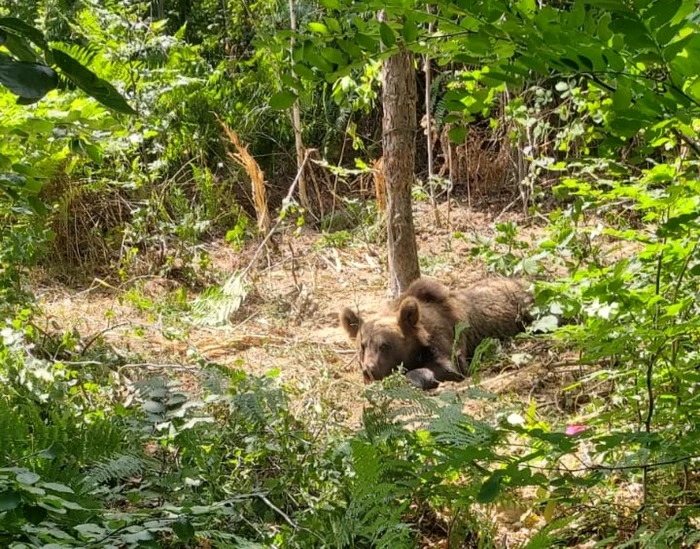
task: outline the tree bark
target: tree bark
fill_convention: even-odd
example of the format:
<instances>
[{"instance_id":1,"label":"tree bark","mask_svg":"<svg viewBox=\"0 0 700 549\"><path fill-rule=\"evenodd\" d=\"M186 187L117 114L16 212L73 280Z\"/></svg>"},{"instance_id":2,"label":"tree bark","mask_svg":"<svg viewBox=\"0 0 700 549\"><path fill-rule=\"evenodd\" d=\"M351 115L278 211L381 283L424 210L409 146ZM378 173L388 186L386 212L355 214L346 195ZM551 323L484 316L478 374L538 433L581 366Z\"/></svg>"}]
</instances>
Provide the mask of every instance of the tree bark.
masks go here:
<instances>
[{"instance_id":1,"label":"tree bark","mask_svg":"<svg viewBox=\"0 0 700 549\"><path fill-rule=\"evenodd\" d=\"M292 107L292 117L295 139L295 145L297 156L297 165L299 172L299 196L301 204L309 213L313 215L311 208L303 166L305 157L305 150L302 137L301 115L299 101L297 98ZM290 29L296 32L297 26L294 0L289 0L290 22ZM295 41L293 35L290 40L290 47L292 54L294 49ZM293 57L290 55L291 61L293 65Z\"/></svg>"},{"instance_id":2,"label":"tree bark","mask_svg":"<svg viewBox=\"0 0 700 549\"><path fill-rule=\"evenodd\" d=\"M412 201L411 192L414 180L417 93L413 57L410 52L401 50L383 63L383 144L384 158L383 171L387 189L388 200L387 209L388 259L391 295L397 296L414 280L420 276L412 211Z\"/></svg>"}]
</instances>

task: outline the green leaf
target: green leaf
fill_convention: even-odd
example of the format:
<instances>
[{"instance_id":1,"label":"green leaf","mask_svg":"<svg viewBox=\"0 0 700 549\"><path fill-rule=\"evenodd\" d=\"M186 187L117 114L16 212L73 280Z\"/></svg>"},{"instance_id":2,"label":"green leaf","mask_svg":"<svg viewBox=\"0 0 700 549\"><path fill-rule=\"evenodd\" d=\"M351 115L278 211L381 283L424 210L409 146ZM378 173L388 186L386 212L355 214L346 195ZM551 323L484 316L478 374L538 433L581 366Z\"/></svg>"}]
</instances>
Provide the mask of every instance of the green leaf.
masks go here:
<instances>
[{"instance_id":1,"label":"green leaf","mask_svg":"<svg viewBox=\"0 0 700 549\"><path fill-rule=\"evenodd\" d=\"M30 177L35 178L42 177L42 172L36 168L32 166L26 164L18 163L14 163L11 168L17 173Z\"/></svg>"},{"instance_id":2,"label":"green leaf","mask_svg":"<svg viewBox=\"0 0 700 549\"><path fill-rule=\"evenodd\" d=\"M584 22L586 13L584 1L582 0L577 0L574 2L574 6L570 13L569 18L569 23L572 27L577 28L581 26Z\"/></svg>"},{"instance_id":3,"label":"green leaf","mask_svg":"<svg viewBox=\"0 0 700 549\"><path fill-rule=\"evenodd\" d=\"M148 401L144 402L143 407L147 412L154 414L160 414L166 411L166 407L161 403L153 400Z\"/></svg>"},{"instance_id":4,"label":"green leaf","mask_svg":"<svg viewBox=\"0 0 700 549\"><path fill-rule=\"evenodd\" d=\"M680 8L682 3L681 0L657 0L652 7L645 12L643 16L649 23L649 29L655 29L660 27L671 21Z\"/></svg>"},{"instance_id":5,"label":"green leaf","mask_svg":"<svg viewBox=\"0 0 700 549\"><path fill-rule=\"evenodd\" d=\"M37 474L32 472L24 472L26 473L21 473L17 475L16 480L21 484L32 485L39 481L41 477Z\"/></svg>"},{"instance_id":6,"label":"green leaf","mask_svg":"<svg viewBox=\"0 0 700 549\"><path fill-rule=\"evenodd\" d=\"M564 57L563 56L560 60L560 61L563 65L567 66L575 71L579 71L579 64L574 61L568 58Z\"/></svg>"},{"instance_id":7,"label":"green leaf","mask_svg":"<svg viewBox=\"0 0 700 549\"><path fill-rule=\"evenodd\" d=\"M336 19L332 18L325 18L326 24L330 31L338 35L342 33L342 28L340 24Z\"/></svg>"},{"instance_id":8,"label":"green leaf","mask_svg":"<svg viewBox=\"0 0 700 549\"><path fill-rule=\"evenodd\" d=\"M58 75L54 70L44 65L29 62L0 59L0 83L6 87L13 93L21 98L35 101L40 99L45 96L48 91L56 88L58 84Z\"/></svg>"},{"instance_id":9,"label":"green leaf","mask_svg":"<svg viewBox=\"0 0 700 549\"><path fill-rule=\"evenodd\" d=\"M593 63L589 58L580 54L577 55L577 56L582 65L586 67L587 69L592 70L594 69Z\"/></svg>"},{"instance_id":10,"label":"green leaf","mask_svg":"<svg viewBox=\"0 0 700 549\"><path fill-rule=\"evenodd\" d=\"M547 74L549 71L549 66L540 59L535 57L523 55L517 59L520 63L529 69L542 74Z\"/></svg>"},{"instance_id":11,"label":"green leaf","mask_svg":"<svg viewBox=\"0 0 700 549\"><path fill-rule=\"evenodd\" d=\"M325 36L329 34L329 31L326 25L322 23L318 22L311 22L307 25L311 31Z\"/></svg>"},{"instance_id":12,"label":"green leaf","mask_svg":"<svg viewBox=\"0 0 700 549\"><path fill-rule=\"evenodd\" d=\"M12 173L0 173L0 185L18 187L24 187L26 184L26 178L20 175Z\"/></svg>"},{"instance_id":13,"label":"green leaf","mask_svg":"<svg viewBox=\"0 0 700 549\"><path fill-rule=\"evenodd\" d=\"M16 492L11 490L7 490L0 493L0 512L12 510L16 508L20 505L21 501L20 495Z\"/></svg>"},{"instance_id":14,"label":"green leaf","mask_svg":"<svg viewBox=\"0 0 700 549\"><path fill-rule=\"evenodd\" d=\"M624 85L619 85L617 89L614 93L612 97L613 106L616 110L620 110L629 108L631 103L632 98L630 89Z\"/></svg>"},{"instance_id":15,"label":"green leaf","mask_svg":"<svg viewBox=\"0 0 700 549\"><path fill-rule=\"evenodd\" d=\"M298 63L296 63L293 68L293 71L301 78L308 80L315 80L316 76L312 69L311 69L305 65Z\"/></svg>"},{"instance_id":16,"label":"green leaf","mask_svg":"<svg viewBox=\"0 0 700 549\"><path fill-rule=\"evenodd\" d=\"M40 31L33 27L16 18L0 18L0 27L13 30L24 36L37 45L46 50L50 49L44 35Z\"/></svg>"},{"instance_id":17,"label":"green leaf","mask_svg":"<svg viewBox=\"0 0 700 549\"><path fill-rule=\"evenodd\" d=\"M40 61L39 57L28 43L18 36L12 33L7 33L5 36L5 41L3 45L20 60L34 63Z\"/></svg>"},{"instance_id":18,"label":"green leaf","mask_svg":"<svg viewBox=\"0 0 700 549\"><path fill-rule=\"evenodd\" d=\"M306 59L313 66L318 69L324 73L329 73L333 71L333 66L329 63L320 55L314 51L310 51L304 55Z\"/></svg>"},{"instance_id":19,"label":"green leaf","mask_svg":"<svg viewBox=\"0 0 700 549\"><path fill-rule=\"evenodd\" d=\"M355 36L356 41L359 46L370 52L376 52L378 48L378 44L376 40L372 37L368 35L360 33L357 33Z\"/></svg>"},{"instance_id":20,"label":"green leaf","mask_svg":"<svg viewBox=\"0 0 700 549\"><path fill-rule=\"evenodd\" d=\"M338 10L341 8L341 3L337 0L321 0L321 5L327 9Z\"/></svg>"},{"instance_id":21,"label":"green leaf","mask_svg":"<svg viewBox=\"0 0 700 549\"><path fill-rule=\"evenodd\" d=\"M389 25L384 22L382 22L379 29L382 42L385 46L389 48L393 47L396 43L396 38L394 32Z\"/></svg>"},{"instance_id":22,"label":"green leaf","mask_svg":"<svg viewBox=\"0 0 700 549\"><path fill-rule=\"evenodd\" d=\"M637 134L639 130L645 126L645 120L633 119L620 117L611 121L610 128L620 135L627 137L633 137Z\"/></svg>"},{"instance_id":23,"label":"green leaf","mask_svg":"<svg viewBox=\"0 0 700 549\"><path fill-rule=\"evenodd\" d=\"M30 195L26 197L27 202L34 213L40 216L44 216L48 214L48 211L44 203L36 195Z\"/></svg>"},{"instance_id":24,"label":"green leaf","mask_svg":"<svg viewBox=\"0 0 700 549\"><path fill-rule=\"evenodd\" d=\"M52 51L56 65L61 69L62 73L86 93L94 98L105 106L119 112L126 114L136 114L136 113L112 84L100 78L69 55L60 50L53 49Z\"/></svg>"},{"instance_id":25,"label":"green leaf","mask_svg":"<svg viewBox=\"0 0 700 549\"><path fill-rule=\"evenodd\" d=\"M34 98L18 97L15 104L25 106L34 104L38 102L42 98Z\"/></svg>"},{"instance_id":26,"label":"green leaf","mask_svg":"<svg viewBox=\"0 0 700 549\"><path fill-rule=\"evenodd\" d=\"M34 525L38 525L46 518L48 514L47 510L39 506L25 506L23 509L23 514L27 521Z\"/></svg>"},{"instance_id":27,"label":"green leaf","mask_svg":"<svg viewBox=\"0 0 700 549\"><path fill-rule=\"evenodd\" d=\"M185 517L179 517L172 525L172 529L181 541L188 541L192 539L195 535L195 531L193 526L189 520Z\"/></svg>"},{"instance_id":28,"label":"green leaf","mask_svg":"<svg viewBox=\"0 0 700 549\"><path fill-rule=\"evenodd\" d=\"M598 21L596 31L596 32L602 41L606 42L612 37L612 33L609 28L610 23L612 19L610 13L604 13Z\"/></svg>"},{"instance_id":29,"label":"green leaf","mask_svg":"<svg viewBox=\"0 0 700 549\"><path fill-rule=\"evenodd\" d=\"M402 28L402 33L403 37L406 42L414 42L417 38L419 34L418 28L415 22L412 18L407 17Z\"/></svg>"},{"instance_id":30,"label":"green leaf","mask_svg":"<svg viewBox=\"0 0 700 549\"><path fill-rule=\"evenodd\" d=\"M634 49L648 47L656 47L643 24L637 20L629 17L620 17L613 20L610 25L611 30L624 36L624 41L630 48Z\"/></svg>"},{"instance_id":31,"label":"green leaf","mask_svg":"<svg viewBox=\"0 0 700 549\"><path fill-rule=\"evenodd\" d=\"M101 164L103 160L103 151L101 147L97 145L93 144L88 144L85 148L87 154L90 158L92 160L97 164Z\"/></svg>"},{"instance_id":32,"label":"green leaf","mask_svg":"<svg viewBox=\"0 0 700 549\"><path fill-rule=\"evenodd\" d=\"M483 504L493 502L497 496L500 490L502 475L502 471L497 471L483 483L477 495L477 502Z\"/></svg>"},{"instance_id":33,"label":"green leaf","mask_svg":"<svg viewBox=\"0 0 700 549\"><path fill-rule=\"evenodd\" d=\"M354 59L359 59L363 56L362 51L355 42L352 42L345 40L338 40L337 43L341 50L345 52L349 56Z\"/></svg>"},{"instance_id":34,"label":"green leaf","mask_svg":"<svg viewBox=\"0 0 700 549\"><path fill-rule=\"evenodd\" d=\"M63 484L53 482L43 483L42 486L44 488L56 492L63 493L67 493L71 494L74 493L73 489Z\"/></svg>"},{"instance_id":35,"label":"green leaf","mask_svg":"<svg viewBox=\"0 0 700 549\"><path fill-rule=\"evenodd\" d=\"M328 61L337 65L345 65L347 62L347 60L343 54L338 50L330 47L326 47L321 50L322 56Z\"/></svg>"},{"instance_id":36,"label":"green leaf","mask_svg":"<svg viewBox=\"0 0 700 549\"><path fill-rule=\"evenodd\" d=\"M453 143L461 144L465 141L467 134L467 128L460 126L451 128L448 135L450 139Z\"/></svg>"},{"instance_id":37,"label":"green leaf","mask_svg":"<svg viewBox=\"0 0 700 549\"><path fill-rule=\"evenodd\" d=\"M515 76L512 76L508 74L495 71L490 71L485 74L485 79L488 78L492 79L498 82L505 82L510 83L516 85L520 84L521 80Z\"/></svg>"},{"instance_id":38,"label":"green leaf","mask_svg":"<svg viewBox=\"0 0 700 549\"><path fill-rule=\"evenodd\" d=\"M683 28L684 24L677 25L667 24L658 29L655 35L657 41L661 47L665 46L675 38L678 36L679 31Z\"/></svg>"}]
</instances>

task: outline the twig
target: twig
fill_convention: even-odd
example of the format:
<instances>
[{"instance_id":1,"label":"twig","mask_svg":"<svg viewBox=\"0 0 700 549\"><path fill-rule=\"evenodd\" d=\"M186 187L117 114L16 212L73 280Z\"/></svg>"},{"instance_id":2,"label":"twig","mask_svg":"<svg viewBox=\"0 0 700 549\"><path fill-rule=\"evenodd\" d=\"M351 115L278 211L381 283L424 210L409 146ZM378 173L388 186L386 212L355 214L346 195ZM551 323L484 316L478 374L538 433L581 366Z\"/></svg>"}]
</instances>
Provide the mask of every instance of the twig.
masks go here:
<instances>
[{"instance_id":1,"label":"twig","mask_svg":"<svg viewBox=\"0 0 700 549\"><path fill-rule=\"evenodd\" d=\"M80 354L81 357L84 356L89 347L101 336L108 332L123 326L131 324L129 321L125 321L106 328L96 333L85 345L82 350Z\"/></svg>"},{"instance_id":2,"label":"twig","mask_svg":"<svg viewBox=\"0 0 700 549\"><path fill-rule=\"evenodd\" d=\"M256 494L260 499L273 510L279 514L290 526L296 530L300 527L285 513L271 502L264 494Z\"/></svg>"},{"instance_id":3,"label":"twig","mask_svg":"<svg viewBox=\"0 0 700 549\"><path fill-rule=\"evenodd\" d=\"M145 362L143 363L135 363L127 364L119 366L119 370L125 369L138 368L144 368L152 370L157 370L165 368L172 370L191 371L197 367L195 366L189 366L184 364L174 363L153 363Z\"/></svg>"}]
</instances>

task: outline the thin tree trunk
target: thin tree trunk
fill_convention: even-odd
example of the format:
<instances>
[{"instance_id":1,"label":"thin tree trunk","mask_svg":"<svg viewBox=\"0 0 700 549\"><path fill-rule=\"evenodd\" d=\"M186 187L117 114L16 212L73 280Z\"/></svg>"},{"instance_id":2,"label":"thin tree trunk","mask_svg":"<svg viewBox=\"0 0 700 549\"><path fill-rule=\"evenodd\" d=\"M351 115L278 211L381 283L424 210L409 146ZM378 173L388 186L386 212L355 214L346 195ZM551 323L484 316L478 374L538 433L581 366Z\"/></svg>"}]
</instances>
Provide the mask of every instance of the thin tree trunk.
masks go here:
<instances>
[{"instance_id":1,"label":"thin tree trunk","mask_svg":"<svg viewBox=\"0 0 700 549\"><path fill-rule=\"evenodd\" d=\"M292 109L292 119L295 137L295 144L297 156L297 162L298 170L300 170L304 162L305 154L305 150L302 138L301 125L301 118L299 100L297 99L294 103ZM299 196L301 204L308 212L313 214L309 199L305 175L302 170L299 174L298 186L299 188ZM290 22L290 27L293 32L297 30L294 0L289 0ZM293 36L290 40L291 49L293 50L295 41Z\"/></svg>"},{"instance_id":2,"label":"thin tree trunk","mask_svg":"<svg viewBox=\"0 0 700 549\"><path fill-rule=\"evenodd\" d=\"M383 168L388 197L387 213L388 257L391 295L397 296L414 280L420 276L412 211L411 192L414 180L416 116L417 93L413 57L410 52L402 50L383 62L383 140L384 162Z\"/></svg>"},{"instance_id":3,"label":"thin tree trunk","mask_svg":"<svg viewBox=\"0 0 700 549\"><path fill-rule=\"evenodd\" d=\"M440 217L437 208L435 193L434 167L433 150L433 129L431 113L431 92L432 82L431 59L427 53L424 57L425 87L425 111L426 121L427 145L428 179L428 183L431 202L436 224L440 226ZM428 26L428 31L430 35L433 31L433 24L431 20ZM431 14L431 8L429 4L426 7L428 14Z\"/></svg>"}]
</instances>

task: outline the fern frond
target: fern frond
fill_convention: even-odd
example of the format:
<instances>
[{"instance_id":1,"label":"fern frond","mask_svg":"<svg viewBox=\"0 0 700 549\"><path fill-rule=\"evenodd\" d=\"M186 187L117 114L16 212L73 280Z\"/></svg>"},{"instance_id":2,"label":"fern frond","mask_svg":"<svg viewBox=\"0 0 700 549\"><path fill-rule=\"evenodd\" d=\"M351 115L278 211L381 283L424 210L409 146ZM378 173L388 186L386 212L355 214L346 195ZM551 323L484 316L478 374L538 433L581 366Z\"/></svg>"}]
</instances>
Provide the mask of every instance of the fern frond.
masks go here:
<instances>
[{"instance_id":1,"label":"fern frond","mask_svg":"<svg viewBox=\"0 0 700 549\"><path fill-rule=\"evenodd\" d=\"M226 323L235 312L239 309L247 295L247 290L243 280L240 274L236 273L226 281L224 285L220 287L213 287L204 292L195 302L192 309L191 322L196 325L220 325Z\"/></svg>"},{"instance_id":2,"label":"fern frond","mask_svg":"<svg viewBox=\"0 0 700 549\"><path fill-rule=\"evenodd\" d=\"M117 455L106 461L99 463L92 468L85 477L83 483L89 489L93 489L97 486L128 478L142 473L148 469L149 462L143 458L128 454Z\"/></svg>"}]
</instances>

